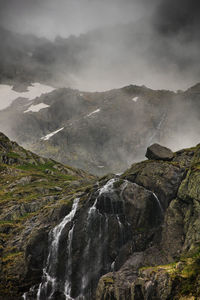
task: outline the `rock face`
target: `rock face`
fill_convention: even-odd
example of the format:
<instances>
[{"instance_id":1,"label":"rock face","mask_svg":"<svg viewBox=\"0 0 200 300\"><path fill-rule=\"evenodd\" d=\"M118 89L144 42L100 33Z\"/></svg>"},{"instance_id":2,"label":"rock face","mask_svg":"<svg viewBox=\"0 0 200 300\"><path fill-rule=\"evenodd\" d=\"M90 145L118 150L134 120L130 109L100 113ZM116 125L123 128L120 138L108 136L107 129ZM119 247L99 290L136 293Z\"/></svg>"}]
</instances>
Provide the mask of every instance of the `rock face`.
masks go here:
<instances>
[{"instance_id":1,"label":"rock face","mask_svg":"<svg viewBox=\"0 0 200 300\"><path fill-rule=\"evenodd\" d=\"M175 164L175 161L185 161L185 166L187 171L180 181L178 190L172 197L166 210L164 220L160 234L160 239L142 252L133 253L121 268L116 272L112 272L105 275L100 279L96 293L96 299L132 299L136 300L147 299L159 299L163 300L172 299L199 299L200 294L199 289L200 284L198 272L199 266L199 236L197 232L200 230L197 212L199 208L197 189L199 174L198 167L200 162L199 157L200 150L198 146L194 152L190 150L176 153L171 164ZM133 172L135 167L128 171L128 176ZM187 163L184 159L185 155L188 155ZM153 163L149 162L150 166Z\"/></svg>"},{"instance_id":2,"label":"rock face","mask_svg":"<svg viewBox=\"0 0 200 300\"><path fill-rule=\"evenodd\" d=\"M169 149L158 144L154 144L147 148L147 151L145 156L149 159L160 160L172 160L173 156L174 156L172 151Z\"/></svg>"},{"instance_id":3,"label":"rock face","mask_svg":"<svg viewBox=\"0 0 200 300\"><path fill-rule=\"evenodd\" d=\"M0 113L0 127L5 129L7 134L22 145L39 154L88 171L93 174L104 175L110 172L117 173L121 172L127 168L134 159L140 159L144 157L145 152L147 145L152 142L151 137L158 138L166 120L166 116L164 112L170 104L174 94L169 91L154 91L145 87L131 85L120 89L99 93L82 92L66 88L58 89L49 94L40 97L32 101L30 105L37 105L44 102L48 107L37 112L33 112L23 113L29 107L24 105L28 103L25 100L21 102L17 100L7 109ZM63 129L47 139L50 133L55 132L61 128ZM131 100L135 97L139 98L137 102ZM166 102L166 107L162 107L162 102ZM162 120L162 125L158 126Z\"/></svg>"},{"instance_id":4,"label":"rock face","mask_svg":"<svg viewBox=\"0 0 200 300\"><path fill-rule=\"evenodd\" d=\"M41 159L17 146L20 150L32 155L33 163L22 165L28 157L19 155L20 163L1 164L1 177L4 190L1 194L0 229L1 256L0 291L0 299L20 299L24 293L24 299L31 300L86 299L107 300L130 299L138 300L147 299L184 299L184 297L199 297L199 267L200 251L199 244L200 238L199 209L200 146L174 153L172 160L149 160L135 164L120 176L108 175L94 183L94 178L78 170L70 169L54 162L46 161L41 164ZM48 162L51 172L46 172ZM73 181L80 182L80 185L73 185ZM10 156L5 150L3 155Z\"/></svg>"},{"instance_id":5,"label":"rock face","mask_svg":"<svg viewBox=\"0 0 200 300\"><path fill-rule=\"evenodd\" d=\"M0 133L0 177L1 181L0 198L0 299L20 299L25 290L41 280L43 264L46 258L48 251L48 234L50 229L56 225L71 209L71 197L74 197L87 187L94 179L93 177L80 170L67 167L48 159L42 158L24 149L8 139L4 134ZM72 184L70 184L75 181L82 185L79 189Z\"/></svg>"},{"instance_id":6,"label":"rock face","mask_svg":"<svg viewBox=\"0 0 200 300\"><path fill-rule=\"evenodd\" d=\"M33 100L28 104L35 106L45 104L46 108L36 112L31 111L24 113L29 107L24 99L14 101L10 107L0 112L0 128L5 129L5 133L11 138L30 150L40 155L45 156L101 176L111 172L117 174L123 172L135 161L139 161L144 158L147 147L155 142L168 145L170 139L170 147L176 150L179 143L183 147L198 143L199 134L198 129L200 125L198 115L200 109L199 102L200 94L197 86L185 92L179 93L152 90L143 86L130 85L123 88L99 93L83 92L66 88L61 88ZM153 152L153 159L171 159L173 155L157 148ZM194 112L191 120L184 115L187 111ZM193 134L189 131L193 127ZM49 137L48 134L57 133ZM136 102L132 99L138 98ZM184 144L189 141L189 144Z\"/></svg>"}]
</instances>

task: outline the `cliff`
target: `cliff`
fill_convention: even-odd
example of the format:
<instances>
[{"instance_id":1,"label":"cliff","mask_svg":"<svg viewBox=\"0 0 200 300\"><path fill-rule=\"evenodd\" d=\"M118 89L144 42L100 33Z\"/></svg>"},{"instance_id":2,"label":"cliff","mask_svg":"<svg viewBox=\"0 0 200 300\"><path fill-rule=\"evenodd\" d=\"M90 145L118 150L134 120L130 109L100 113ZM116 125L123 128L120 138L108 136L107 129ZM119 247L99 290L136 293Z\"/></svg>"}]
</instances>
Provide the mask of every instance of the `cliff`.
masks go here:
<instances>
[{"instance_id":1,"label":"cliff","mask_svg":"<svg viewBox=\"0 0 200 300\"><path fill-rule=\"evenodd\" d=\"M108 175L98 179L78 170L67 167L50 160L42 158L20 147L1 134L0 139L0 172L2 188L0 192L0 242L1 248L0 283L0 299L23 299L53 299L113 299L198 299L200 295L199 287L200 229L199 217L200 205L199 183L200 179L200 145L174 153L157 145L148 148L147 155L150 159L134 164L122 175Z\"/></svg>"}]
</instances>

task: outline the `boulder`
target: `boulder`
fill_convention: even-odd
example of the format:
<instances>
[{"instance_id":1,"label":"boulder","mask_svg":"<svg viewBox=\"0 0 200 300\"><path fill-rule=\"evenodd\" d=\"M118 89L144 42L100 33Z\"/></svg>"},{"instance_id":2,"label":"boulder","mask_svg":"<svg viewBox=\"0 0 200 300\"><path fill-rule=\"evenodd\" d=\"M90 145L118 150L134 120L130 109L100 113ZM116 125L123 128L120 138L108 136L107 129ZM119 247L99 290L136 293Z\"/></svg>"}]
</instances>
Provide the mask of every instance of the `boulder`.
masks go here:
<instances>
[{"instance_id":1,"label":"boulder","mask_svg":"<svg viewBox=\"0 0 200 300\"><path fill-rule=\"evenodd\" d=\"M154 144L147 148L147 151L145 156L149 159L162 160L164 160L169 161L173 159L174 155L172 151L168 148L165 147L158 144Z\"/></svg>"}]
</instances>

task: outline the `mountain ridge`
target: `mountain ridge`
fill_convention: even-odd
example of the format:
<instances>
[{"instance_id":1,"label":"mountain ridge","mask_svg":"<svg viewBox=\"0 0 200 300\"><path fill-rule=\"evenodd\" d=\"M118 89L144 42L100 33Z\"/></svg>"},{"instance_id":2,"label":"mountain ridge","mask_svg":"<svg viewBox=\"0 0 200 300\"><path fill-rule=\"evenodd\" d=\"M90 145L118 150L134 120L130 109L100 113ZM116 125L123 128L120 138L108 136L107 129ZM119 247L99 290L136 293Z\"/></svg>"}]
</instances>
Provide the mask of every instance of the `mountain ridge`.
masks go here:
<instances>
[{"instance_id":1,"label":"mountain ridge","mask_svg":"<svg viewBox=\"0 0 200 300\"><path fill-rule=\"evenodd\" d=\"M154 90L141 86L130 85L125 87L104 92L84 92L67 88L58 89L50 93L30 101L24 99L14 101L10 107L0 112L0 127L10 138L14 139L23 146L41 155L55 159L63 163L77 167L98 175L103 175L110 172L119 173L126 169L130 163L144 158L145 150L149 144L157 142L176 150L180 147L185 147L198 142L198 132L199 120L198 113L200 109L198 100L200 95L198 84L187 90L175 93L167 90ZM57 134L51 134L60 130ZM50 138L44 138L50 134Z\"/></svg>"}]
</instances>

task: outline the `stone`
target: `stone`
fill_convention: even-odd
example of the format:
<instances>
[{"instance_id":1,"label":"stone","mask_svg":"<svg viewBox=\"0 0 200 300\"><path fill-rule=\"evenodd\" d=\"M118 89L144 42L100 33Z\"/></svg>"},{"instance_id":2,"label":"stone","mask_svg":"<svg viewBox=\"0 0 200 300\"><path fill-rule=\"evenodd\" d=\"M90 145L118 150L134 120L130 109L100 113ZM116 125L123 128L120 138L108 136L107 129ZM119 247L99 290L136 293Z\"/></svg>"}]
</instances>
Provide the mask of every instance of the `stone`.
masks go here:
<instances>
[{"instance_id":1,"label":"stone","mask_svg":"<svg viewBox=\"0 0 200 300\"><path fill-rule=\"evenodd\" d=\"M168 148L160 145L158 144L154 144L147 148L146 156L145 154L145 156L149 159L162 160L169 161L173 159L174 155L172 151Z\"/></svg>"},{"instance_id":2,"label":"stone","mask_svg":"<svg viewBox=\"0 0 200 300\"><path fill-rule=\"evenodd\" d=\"M92 178L89 186L84 177L89 180L90 176L78 170L70 169L75 175L70 182L70 177L64 177L58 168L52 177L42 169L24 163L23 172L18 174L20 165L6 166L7 174L2 168L2 210L0 214L0 251L1 255L0 274L0 299L13 299L20 300L23 293L28 291L27 300L37 299L37 289L40 283L49 253L49 244L50 232L71 212L73 200L79 197L79 204L73 219L63 227L60 236L56 261L56 268L55 273L58 284L51 296L52 300L64 300L63 287L67 279L71 285L71 298L77 299L81 294L87 299L106 300L132 299L136 300L149 299L159 300L175 299L185 299L185 290L191 297L199 295L200 278L199 273L200 263L199 258L200 222L199 218L200 208L200 145L174 154L173 161L153 160L135 164L123 174L118 176L111 175L101 178L96 184ZM20 182L14 194L9 190L10 184ZM33 157L38 164L39 159L36 155L23 151L29 157ZM81 185L78 189L74 184L76 181ZM51 162L47 160L47 165L52 166ZM20 160L24 161L24 157L19 156ZM14 153L10 149L6 152Z\"/></svg>"}]
</instances>

